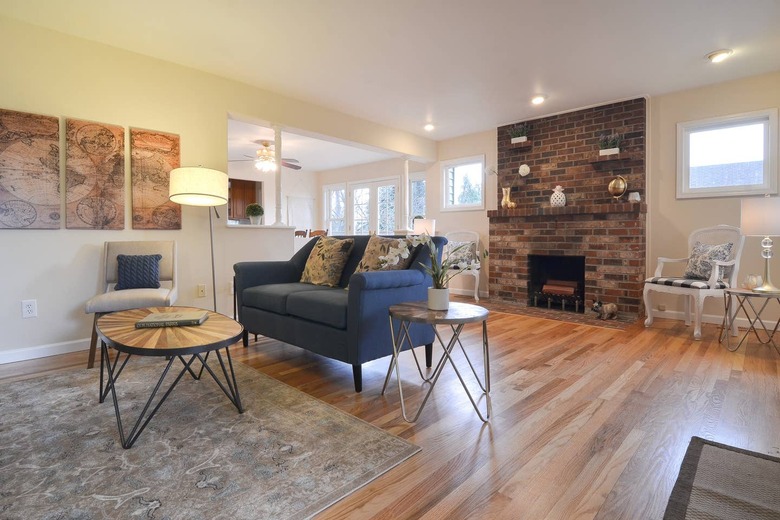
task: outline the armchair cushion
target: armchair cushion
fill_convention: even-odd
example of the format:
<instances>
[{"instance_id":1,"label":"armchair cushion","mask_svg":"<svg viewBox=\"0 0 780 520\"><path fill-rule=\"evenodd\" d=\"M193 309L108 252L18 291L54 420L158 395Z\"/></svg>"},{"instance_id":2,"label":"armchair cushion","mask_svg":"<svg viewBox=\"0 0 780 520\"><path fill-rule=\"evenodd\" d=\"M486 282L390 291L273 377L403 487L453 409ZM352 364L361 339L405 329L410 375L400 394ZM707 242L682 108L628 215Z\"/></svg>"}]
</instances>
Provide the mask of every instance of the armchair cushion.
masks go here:
<instances>
[{"instance_id":1,"label":"armchair cushion","mask_svg":"<svg viewBox=\"0 0 780 520\"><path fill-rule=\"evenodd\" d=\"M401 257L396 264L390 264L383 266L380 257L388 255L390 248L397 248L402 239L383 237L374 234L369 240L363 255L355 271L356 273L383 270L404 270L408 268L412 260L412 256L411 252L405 259Z\"/></svg>"},{"instance_id":2,"label":"armchair cushion","mask_svg":"<svg viewBox=\"0 0 780 520\"><path fill-rule=\"evenodd\" d=\"M299 282L332 287L337 287L354 244L354 239L339 239L331 237L321 236L312 249L308 258Z\"/></svg>"},{"instance_id":3,"label":"armchair cushion","mask_svg":"<svg viewBox=\"0 0 780 520\"><path fill-rule=\"evenodd\" d=\"M724 289L728 286L723 282L719 280L713 288L707 282L688 278L664 277L650 277L645 280L645 283L696 289Z\"/></svg>"},{"instance_id":4,"label":"armchair cushion","mask_svg":"<svg viewBox=\"0 0 780 520\"><path fill-rule=\"evenodd\" d=\"M162 254L142 255L129 255L117 254L118 270L118 280L114 290L139 289L155 289L160 288L160 274L159 263L162 258Z\"/></svg>"},{"instance_id":5,"label":"armchair cushion","mask_svg":"<svg viewBox=\"0 0 780 520\"><path fill-rule=\"evenodd\" d=\"M697 241L693 246L683 277L687 278L701 280L708 280L711 276L715 261L724 261L729 260L733 246L732 242L716 245L708 245ZM722 277L721 273L718 280Z\"/></svg>"}]
</instances>

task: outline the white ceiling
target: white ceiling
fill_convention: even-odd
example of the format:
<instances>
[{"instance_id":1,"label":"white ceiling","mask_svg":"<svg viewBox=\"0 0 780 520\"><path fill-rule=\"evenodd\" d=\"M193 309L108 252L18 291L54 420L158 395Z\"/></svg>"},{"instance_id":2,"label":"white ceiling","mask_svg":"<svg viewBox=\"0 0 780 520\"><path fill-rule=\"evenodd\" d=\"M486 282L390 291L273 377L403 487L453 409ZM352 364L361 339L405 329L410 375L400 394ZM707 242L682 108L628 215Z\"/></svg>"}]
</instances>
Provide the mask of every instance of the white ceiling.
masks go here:
<instances>
[{"instance_id":1,"label":"white ceiling","mask_svg":"<svg viewBox=\"0 0 780 520\"><path fill-rule=\"evenodd\" d=\"M665 93L772 71L780 69L780 1L776 0L397 0L221 0L67 0L0 0L0 14L67 33L228 77L291 97L438 140L490 129L502 124L611 101ZM734 48L735 56L720 65L709 64L703 56L718 48ZM548 101L539 107L529 104L532 93L546 93ZM428 135L421 128L430 120L437 128ZM285 156L302 155L285 147Z\"/></svg>"}]
</instances>

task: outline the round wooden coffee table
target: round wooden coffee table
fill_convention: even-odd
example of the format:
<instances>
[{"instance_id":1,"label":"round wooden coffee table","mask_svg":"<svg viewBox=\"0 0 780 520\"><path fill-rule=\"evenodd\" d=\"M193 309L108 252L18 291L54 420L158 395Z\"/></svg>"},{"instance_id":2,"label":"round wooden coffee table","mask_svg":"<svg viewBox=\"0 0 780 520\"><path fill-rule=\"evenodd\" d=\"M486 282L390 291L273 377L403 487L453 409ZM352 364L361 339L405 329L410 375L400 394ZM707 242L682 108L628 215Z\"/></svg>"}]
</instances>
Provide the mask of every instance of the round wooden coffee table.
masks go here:
<instances>
[{"instance_id":1,"label":"round wooden coffee table","mask_svg":"<svg viewBox=\"0 0 780 520\"><path fill-rule=\"evenodd\" d=\"M126 449L131 447L184 375L188 372L194 379L199 379L205 369L241 414L243 411L229 350L242 336L243 326L229 317L208 310L208 318L202 325L148 328L136 328L135 323L151 313L189 312L205 310L189 307L151 307L111 313L100 317L96 323L96 332L101 341L101 365L99 402L103 403L110 390L113 399L122 446ZM147 402L130 433L125 436L118 404L115 387L123 370L132 355L166 357L167 363ZM172 365L177 360L181 361L183 368L149 413L148 412ZM224 384L208 364L208 358L212 351L216 354L224 380ZM109 347L117 352L113 359L109 353ZM199 366L193 366L194 360L199 360ZM222 348L225 352L224 359L221 353Z\"/></svg>"}]
</instances>

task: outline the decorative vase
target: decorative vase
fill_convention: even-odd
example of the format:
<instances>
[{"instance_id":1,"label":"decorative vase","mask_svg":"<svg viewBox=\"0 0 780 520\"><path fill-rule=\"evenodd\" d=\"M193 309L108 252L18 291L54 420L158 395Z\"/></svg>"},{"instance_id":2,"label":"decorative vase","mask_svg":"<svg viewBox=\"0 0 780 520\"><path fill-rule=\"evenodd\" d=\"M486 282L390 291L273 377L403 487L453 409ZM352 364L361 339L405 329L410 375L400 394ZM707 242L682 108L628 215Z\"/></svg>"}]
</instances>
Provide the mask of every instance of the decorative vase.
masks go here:
<instances>
[{"instance_id":1,"label":"decorative vase","mask_svg":"<svg viewBox=\"0 0 780 520\"><path fill-rule=\"evenodd\" d=\"M501 203L501 207L507 209L511 209L516 207L516 203L512 201L510 197L511 191L511 187L502 187L503 197Z\"/></svg>"},{"instance_id":2,"label":"decorative vase","mask_svg":"<svg viewBox=\"0 0 780 520\"><path fill-rule=\"evenodd\" d=\"M614 148L603 149L599 150L599 155L601 156L605 156L617 154L621 151L618 147L616 147Z\"/></svg>"},{"instance_id":3,"label":"decorative vase","mask_svg":"<svg viewBox=\"0 0 780 520\"><path fill-rule=\"evenodd\" d=\"M447 310L449 306L449 288L437 289L429 286L428 291L428 309L433 310Z\"/></svg>"},{"instance_id":4,"label":"decorative vase","mask_svg":"<svg viewBox=\"0 0 780 520\"><path fill-rule=\"evenodd\" d=\"M258 225L260 224L261 216L249 216L250 223L253 225Z\"/></svg>"},{"instance_id":5,"label":"decorative vase","mask_svg":"<svg viewBox=\"0 0 780 520\"><path fill-rule=\"evenodd\" d=\"M525 142L527 141L527 136L520 136L518 137L512 137L510 141L511 141L511 144L515 144Z\"/></svg>"},{"instance_id":6,"label":"decorative vase","mask_svg":"<svg viewBox=\"0 0 780 520\"><path fill-rule=\"evenodd\" d=\"M564 193L563 194L564 188L559 185L553 189L553 193L550 197L550 203L551 207L561 207L565 206L566 202L566 197Z\"/></svg>"}]
</instances>

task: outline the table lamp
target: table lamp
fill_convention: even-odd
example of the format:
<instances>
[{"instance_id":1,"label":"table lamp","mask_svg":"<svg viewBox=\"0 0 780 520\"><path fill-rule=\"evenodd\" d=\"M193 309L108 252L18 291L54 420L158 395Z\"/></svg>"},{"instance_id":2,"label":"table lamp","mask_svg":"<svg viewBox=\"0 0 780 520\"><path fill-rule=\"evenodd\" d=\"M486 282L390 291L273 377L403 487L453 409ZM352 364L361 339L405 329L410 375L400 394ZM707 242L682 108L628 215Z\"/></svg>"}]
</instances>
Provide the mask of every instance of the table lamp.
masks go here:
<instances>
[{"instance_id":1,"label":"table lamp","mask_svg":"<svg viewBox=\"0 0 780 520\"><path fill-rule=\"evenodd\" d=\"M418 218L414 220L413 229L413 234L418 235L425 233L431 236L435 236L435 228L436 220L434 219Z\"/></svg>"},{"instance_id":2,"label":"table lamp","mask_svg":"<svg viewBox=\"0 0 780 520\"><path fill-rule=\"evenodd\" d=\"M765 238L761 241L762 255L765 261L763 285L754 288L753 291L763 293L780 293L780 289L773 285L770 276L770 260L773 255L772 248L773 242L770 236L780 236L780 197L772 197L768 195L762 198L746 198L741 200L741 229L743 234L747 236L760 236Z\"/></svg>"},{"instance_id":3,"label":"table lamp","mask_svg":"<svg viewBox=\"0 0 780 520\"><path fill-rule=\"evenodd\" d=\"M170 172L169 191L169 200L175 203L183 205L213 207L228 203L228 175L220 171L201 167L183 167L174 169ZM212 287L214 311L217 312L216 286L214 258L213 225L211 210L209 210L210 242L211 253ZM214 212L219 216L215 207Z\"/></svg>"}]
</instances>

